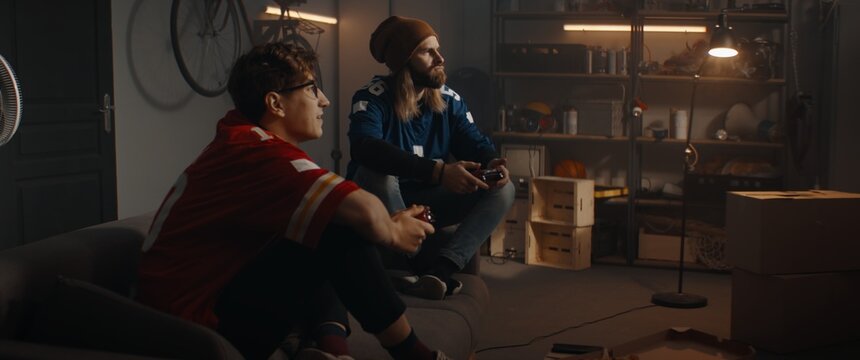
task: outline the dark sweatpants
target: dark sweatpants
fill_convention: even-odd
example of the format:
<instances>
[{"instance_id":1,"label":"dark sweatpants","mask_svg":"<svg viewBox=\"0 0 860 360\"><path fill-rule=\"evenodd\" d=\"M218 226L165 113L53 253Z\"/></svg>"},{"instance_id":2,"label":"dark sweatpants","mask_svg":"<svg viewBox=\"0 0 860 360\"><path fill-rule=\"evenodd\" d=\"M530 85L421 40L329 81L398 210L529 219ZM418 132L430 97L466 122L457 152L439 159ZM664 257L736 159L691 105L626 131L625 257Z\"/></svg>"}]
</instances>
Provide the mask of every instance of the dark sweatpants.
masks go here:
<instances>
[{"instance_id":1,"label":"dark sweatpants","mask_svg":"<svg viewBox=\"0 0 860 360\"><path fill-rule=\"evenodd\" d=\"M350 229L343 226L330 225L324 233L316 250L311 250L292 241L282 240L264 249L254 262L250 263L227 285L219 298L215 311L219 319L218 332L228 340L248 359L266 359L277 347L294 326L310 327L328 321L334 321L348 326L347 308L366 331L373 334L380 333L400 317L406 307L397 295L386 274L378 253L374 246Z\"/></svg>"}]
</instances>

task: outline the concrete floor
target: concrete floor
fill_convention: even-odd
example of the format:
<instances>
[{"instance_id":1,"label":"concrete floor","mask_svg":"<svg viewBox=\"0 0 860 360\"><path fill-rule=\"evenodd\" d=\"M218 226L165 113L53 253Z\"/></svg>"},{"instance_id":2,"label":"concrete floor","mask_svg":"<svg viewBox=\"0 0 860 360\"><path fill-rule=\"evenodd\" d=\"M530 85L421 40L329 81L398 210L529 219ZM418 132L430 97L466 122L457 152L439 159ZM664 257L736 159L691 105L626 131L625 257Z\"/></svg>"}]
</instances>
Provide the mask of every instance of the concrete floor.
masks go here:
<instances>
[{"instance_id":1,"label":"concrete floor","mask_svg":"<svg viewBox=\"0 0 860 360\"><path fill-rule=\"evenodd\" d=\"M709 305L698 309L675 309L651 306L650 299L653 293L677 290L678 270L670 270L597 264L584 271L572 271L525 265L521 262L511 261L498 265L491 263L486 256L481 264L481 273L489 288L491 300L483 321L477 356L477 360L506 360L543 359L554 343L569 343L612 347L640 337L656 333L672 327L690 327L719 337L728 338L730 333L731 276L727 273L685 272L684 291L708 297ZM860 340L849 344L785 356L759 352L758 359L818 359L843 358L860 359ZM644 308L572 329L567 328L605 318L640 306ZM535 339L530 345L495 349L490 348L528 343Z\"/></svg>"}]
</instances>

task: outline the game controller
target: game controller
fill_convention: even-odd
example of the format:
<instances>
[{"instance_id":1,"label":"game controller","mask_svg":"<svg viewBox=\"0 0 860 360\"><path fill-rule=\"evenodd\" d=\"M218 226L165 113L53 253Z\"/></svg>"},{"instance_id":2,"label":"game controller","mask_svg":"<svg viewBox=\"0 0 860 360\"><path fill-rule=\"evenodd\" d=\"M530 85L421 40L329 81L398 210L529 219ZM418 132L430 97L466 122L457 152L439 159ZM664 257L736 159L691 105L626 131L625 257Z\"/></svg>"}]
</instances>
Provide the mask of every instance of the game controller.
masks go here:
<instances>
[{"instance_id":1,"label":"game controller","mask_svg":"<svg viewBox=\"0 0 860 360\"><path fill-rule=\"evenodd\" d=\"M497 169L480 169L472 173L475 177L490 185L504 178L504 174L501 170Z\"/></svg>"},{"instance_id":2,"label":"game controller","mask_svg":"<svg viewBox=\"0 0 860 360\"><path fill-rule=\"evenodd\" d=\"M420 213L414 216L416 218L423 221L428 223L432 223L435 222L435 218L434 214L430 211L430 207L425 205L424 210Z\"/></svg>"}]
</instances>

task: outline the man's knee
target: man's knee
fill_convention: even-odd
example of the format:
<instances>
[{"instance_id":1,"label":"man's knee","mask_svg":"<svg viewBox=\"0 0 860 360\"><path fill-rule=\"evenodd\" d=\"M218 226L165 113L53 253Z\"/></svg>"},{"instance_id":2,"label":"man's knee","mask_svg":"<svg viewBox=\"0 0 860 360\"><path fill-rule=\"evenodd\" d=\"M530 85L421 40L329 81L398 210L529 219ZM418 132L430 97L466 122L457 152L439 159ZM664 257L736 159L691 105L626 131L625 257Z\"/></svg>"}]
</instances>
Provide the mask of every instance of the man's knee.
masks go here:
<instances>
[{"instance_id":1,"label":"man's knee","mask_svg":"<svg viewBox=\"0 0 860 360\"><path fill-rule=\"evenodd\" d=\"M516 192L516 188L511 182L507 182L503 187L491 190L489 198L499 207L499 209L505 212L511 207L515 198Z\"/></svg>"},{"instance_id":2,"label":"man's knee","mask_svg":"<svg viewBox=\"0 0 860 360\"><path fill-rule=\"evenodd\" d=\"M380 173L363 166L358 168L352 180L366 191L376 196L382 201L390 214L405 207L404 206L402 196L400 192L399 179L394 176Z\"/></svg>"}]
</instances>

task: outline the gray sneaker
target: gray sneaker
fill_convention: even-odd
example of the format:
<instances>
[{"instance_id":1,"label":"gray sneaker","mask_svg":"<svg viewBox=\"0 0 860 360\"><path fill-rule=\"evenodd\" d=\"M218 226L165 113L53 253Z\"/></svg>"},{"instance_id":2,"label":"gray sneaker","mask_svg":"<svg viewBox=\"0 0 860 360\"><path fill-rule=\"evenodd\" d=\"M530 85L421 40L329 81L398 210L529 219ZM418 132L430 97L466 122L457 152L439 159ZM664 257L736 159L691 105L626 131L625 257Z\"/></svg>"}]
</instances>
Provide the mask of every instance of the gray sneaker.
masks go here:
<instances>
[{"instance_id":1,"label":"gray sneaker","mask_svg":"<svg viewBox=\"0 0 860 360\"><path fill-rule=\"evenodd\" d=\"M447 284L434 275L423 275L419 277L415 276L399 278L398 290L406 294L432 300L443 300L447 291Z\"/></svg>"}]
</instances>

